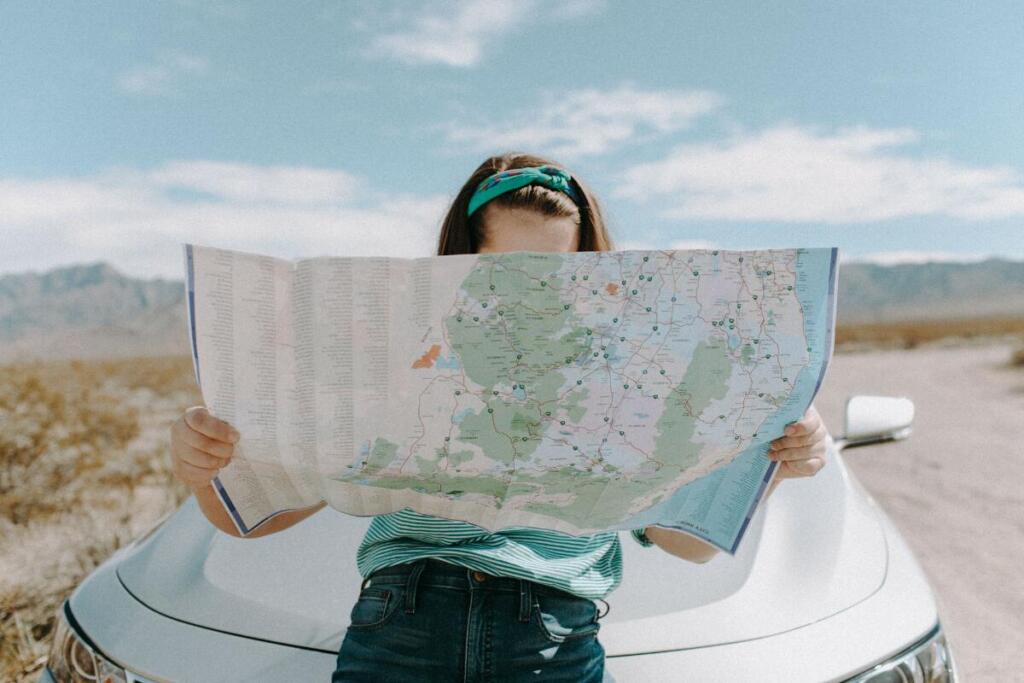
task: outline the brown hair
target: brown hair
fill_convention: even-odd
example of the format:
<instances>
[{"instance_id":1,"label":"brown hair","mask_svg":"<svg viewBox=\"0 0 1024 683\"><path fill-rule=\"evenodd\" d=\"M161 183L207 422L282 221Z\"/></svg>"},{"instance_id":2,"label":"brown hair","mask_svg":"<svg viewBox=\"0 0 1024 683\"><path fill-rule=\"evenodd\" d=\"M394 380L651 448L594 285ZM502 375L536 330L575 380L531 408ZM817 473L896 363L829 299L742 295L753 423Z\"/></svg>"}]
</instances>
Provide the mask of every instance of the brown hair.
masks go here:
<instances>
[{"instance_id":1,"label":"brown hair","mask_svg":"<svg viewBox=\"0 0 1024 683\"><path fill-rule=\"evenodd\" d=\"M615 249L607 229L599 203L589 187L562 165L545 158L531 154L512 152L489 157L474 170L455 198L442 224L437 250L438 255L475 253L485 238L483 215L487 206L491 204L508 208L521 208L536 211L546 216L575 218L580 231L578 251L606 251ZM564 169L572 175L571 185L582 198L579 207L567 194L539 185L528 185L495 197L470 217L466 215L470 199L479 184L493 173L510 169L543 165L549 165Z\"/></svg>"}]
</instances>

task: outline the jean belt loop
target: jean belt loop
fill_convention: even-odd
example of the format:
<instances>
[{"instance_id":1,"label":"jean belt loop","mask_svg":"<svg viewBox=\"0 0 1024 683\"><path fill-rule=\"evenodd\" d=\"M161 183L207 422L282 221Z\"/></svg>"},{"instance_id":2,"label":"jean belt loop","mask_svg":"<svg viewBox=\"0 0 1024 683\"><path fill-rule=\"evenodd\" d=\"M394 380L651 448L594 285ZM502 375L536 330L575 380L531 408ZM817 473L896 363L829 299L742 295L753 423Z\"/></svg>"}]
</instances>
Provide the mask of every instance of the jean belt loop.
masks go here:
<instances>
[{"instance_id":1,"label":"jean belt loop","mask_svg":"<svg viewBox=\"0 0 1024 683\"><path fill-rule=\"evenodd\" d=\"M519 579L520 594L519 617L519 621L524 623L529 622L530 618L532 605L531 584L527 579Z\"/></svg>"},{"instance_id":2,"label":"jean belt loop","mask_svg":"<svg viewBox=\"0 0 1024 683\"><path fill-rule=\"evenodd\" d=\"M420 560L414 564L409 574L407 581L405 595L405 612L412 615L415 611L416 593L420 577L425 568L426 560Z\"/></svg>"}]
</instances>

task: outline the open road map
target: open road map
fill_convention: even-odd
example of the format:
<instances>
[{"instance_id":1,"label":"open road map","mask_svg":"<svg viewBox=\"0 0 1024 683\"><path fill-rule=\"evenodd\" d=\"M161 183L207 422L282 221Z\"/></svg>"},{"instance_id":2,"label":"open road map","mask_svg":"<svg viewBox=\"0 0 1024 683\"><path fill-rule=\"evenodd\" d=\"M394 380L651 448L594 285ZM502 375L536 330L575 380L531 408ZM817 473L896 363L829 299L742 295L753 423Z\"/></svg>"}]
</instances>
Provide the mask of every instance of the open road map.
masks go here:
<instances>
[{"instance_id":1,"label":"open road map","mask_svg":"<svg viewBox=\"0 0 1024 683\"><path fill-rule=\"evenodd\" d=\"M819 387L832 352L837 262L836 249L760 250L638 250L564 253L516 252L419 258L323 257L292 262L264 256L186 245L191 331L198 380L210 411L239 427L241 459L221 472L217 487L243 533L280 511L326 501L341 511L362 515L387 513L403 508L472 522L490 531L511 526L537 526L577 534L655 524L684 530L733 553L775 469L764 453L786 424L802 417Z\"/></svg>"}]
</instances>

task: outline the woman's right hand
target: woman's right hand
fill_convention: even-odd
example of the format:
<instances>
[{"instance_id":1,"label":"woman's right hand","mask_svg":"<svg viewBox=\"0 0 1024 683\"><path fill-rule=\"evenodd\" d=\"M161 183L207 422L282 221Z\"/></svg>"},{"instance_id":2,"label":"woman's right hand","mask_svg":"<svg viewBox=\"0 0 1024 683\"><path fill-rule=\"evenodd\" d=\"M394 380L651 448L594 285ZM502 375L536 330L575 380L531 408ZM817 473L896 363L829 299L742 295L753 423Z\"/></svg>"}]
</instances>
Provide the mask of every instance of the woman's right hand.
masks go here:
<instances>
[{"instance_id":1,"label":"woman's right hand","mask_svg":"<svg viewBox=\"0 0 1024 683\"><path fill-rule=\"evenodd\" d=\"M171 441L172 471L176 478L193 490L205 488L221 469L229 463L240 435L230 424L213 416L202 406L194 406L187 409L183 415L170 427Z\"/></svg>"}]
</instances>

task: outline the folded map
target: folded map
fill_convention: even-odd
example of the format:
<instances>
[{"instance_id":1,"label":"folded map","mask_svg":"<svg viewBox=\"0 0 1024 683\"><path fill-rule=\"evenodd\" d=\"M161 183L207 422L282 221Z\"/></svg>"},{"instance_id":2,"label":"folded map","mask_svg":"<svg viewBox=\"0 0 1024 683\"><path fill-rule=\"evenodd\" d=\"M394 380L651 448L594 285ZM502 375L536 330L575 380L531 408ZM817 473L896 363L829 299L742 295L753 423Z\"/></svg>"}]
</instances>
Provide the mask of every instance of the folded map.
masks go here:
<instances>
[{"instance_id":1,"label":"folded map","mask_svg":"<svg viewBox=\"0 0 1024 683\"><path fill-rule=\"evenodd\" d=\"M777 467L765 454L787 423L800 419L817 393L832 353L838 253L834 248L759 250L629 250L598 252L510 252L412 258L320 257L294 261L257 254L184 244L188 321L196 377L207 409L242 433L231 462L212 483L241 534L247 534L278 513L324 502L342 512L367 517L410 507L417 512L470 522L488 531L527 525L575 535L656 525L682 530L734 554Z\"/></svg>"}]
</instances>

